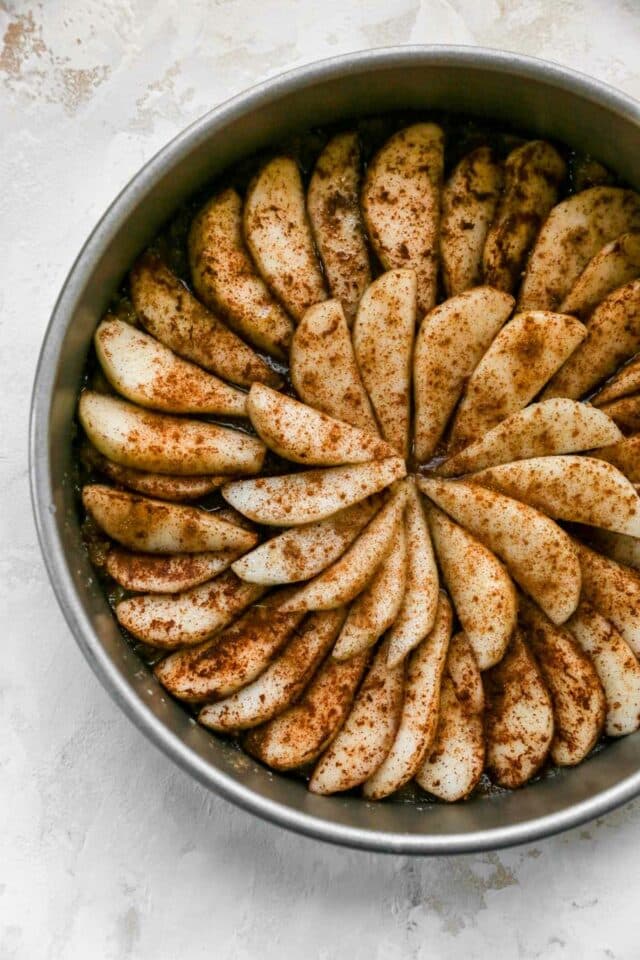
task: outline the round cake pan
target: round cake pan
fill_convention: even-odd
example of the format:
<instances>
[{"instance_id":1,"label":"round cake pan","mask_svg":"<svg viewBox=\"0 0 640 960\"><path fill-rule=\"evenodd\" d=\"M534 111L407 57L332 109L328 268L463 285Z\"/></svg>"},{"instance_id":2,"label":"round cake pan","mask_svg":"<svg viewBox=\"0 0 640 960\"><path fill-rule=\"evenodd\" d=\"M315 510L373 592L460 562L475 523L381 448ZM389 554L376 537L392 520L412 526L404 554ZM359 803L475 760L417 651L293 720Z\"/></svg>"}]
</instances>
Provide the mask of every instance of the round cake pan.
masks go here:
<instances>
[{"instance_id":1,"label":"round cake pan","mask_svg":"<svg viewBox=\"0 0 640 960\"><path fill-rule=\"evenodd\" d=\"M640 187L640 105L603 84L550 63L485 49L439 46L380 49L318 62L267 81L211 111L171 142L136 175L103 216L73 265L49 324L38 365L33 394L30 441L32 498L42 550L54 591L77 642L106 689L146 736L202 784L251 812L280 825L323 840L386 853L437 854L484 850L533 840L576 825L609 810L640 792L640 734L615 742L579 766L514 792L483 796L458 804L367 803L356 797L310 796L303 783L271 774L235 748L200 728L180 705L168 698L121 636L83 547L72 477L71 446L75 408L87 353L96 324L132 261L179 204L233 163L297 130L347 117L399 109L445 110L497 121L533 136L554 137L601 160L631 184Z\"/></svg>"}]
</instances>

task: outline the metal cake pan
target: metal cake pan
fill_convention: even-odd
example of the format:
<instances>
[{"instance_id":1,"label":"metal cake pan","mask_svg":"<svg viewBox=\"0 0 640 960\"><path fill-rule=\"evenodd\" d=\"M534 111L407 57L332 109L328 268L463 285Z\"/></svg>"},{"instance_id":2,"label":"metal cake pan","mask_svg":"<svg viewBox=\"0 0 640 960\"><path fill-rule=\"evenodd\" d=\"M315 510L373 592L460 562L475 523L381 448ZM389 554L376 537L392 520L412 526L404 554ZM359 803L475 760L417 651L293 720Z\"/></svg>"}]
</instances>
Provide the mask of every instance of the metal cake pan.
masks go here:
<instances>
[{"instance_id":1,"label":"metal cake pan","mask_svg":"<svg viewBox=\"0 0 640 960\"><path fill-rule=\"evenodd\" d=\"M30 468L32 499L41 546L52 585L73 635L104 687L147 737L202 784L251 812L280 825L323 840L369 850L413 854L448 854L491 849L538 839L596 817L640 793L640 734L617 741L579 766L514 792L479 797L463 804L366 803L356 797L314 797L299 783L273 774L195 724L183 708L167 696L123 640L83 548L71 477L71 446L74 412L87 352L97 322L132 261L177 206L227 166L293 131L345 117L405 108L442 109L504 122L529 134L556 138L595 156L640 189L640 104L598 81L547 62L486 49L434 46L381 49L321 61L274 78L217 107L169 143L136 175L108 209L83 247L64 285L47 330L36 373L31 411Z\"/></svg>"}]
</instances>

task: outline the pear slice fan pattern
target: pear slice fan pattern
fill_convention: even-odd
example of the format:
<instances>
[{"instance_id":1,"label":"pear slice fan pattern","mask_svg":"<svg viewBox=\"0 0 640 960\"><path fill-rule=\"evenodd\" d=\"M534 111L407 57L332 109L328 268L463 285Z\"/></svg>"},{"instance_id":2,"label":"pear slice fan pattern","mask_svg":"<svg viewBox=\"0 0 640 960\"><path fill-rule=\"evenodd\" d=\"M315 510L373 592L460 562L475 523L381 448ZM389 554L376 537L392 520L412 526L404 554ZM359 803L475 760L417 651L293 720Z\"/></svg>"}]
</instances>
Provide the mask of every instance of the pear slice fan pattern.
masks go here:
<instances>
[{"instance_id":1,"label":"pear slice fan pattern","mask_svg":"<svg viewBox=\"0 0 640 960\"><path fill-rule=\"evenodd\" d=\"M275 771L298 772L317 796L356 790L371 802L410 788L446 803L469 799L482 779L504 788L521 788L549 764L566 767L583 761L601 738L633 734L640 726L640 226L640 196L628 189L598 184L567 197L568 174L563 153L545 141L509 142L511 152L477 142L451 165L444 131L433 123L419 123L397 131L364 166L357 131L342 132L326 143L308 177L290 155L271 156L244 192L229 188L211 197L193 220L188 240L189 287L153 249L130 272L131 310L108 313L95 332L97 370L80 396L81 460L90 479L81 489L88 549L109 589L117 621L167 692L189 706L212 735L234 736L253 758Z\"/></svg>"}]
</instances>

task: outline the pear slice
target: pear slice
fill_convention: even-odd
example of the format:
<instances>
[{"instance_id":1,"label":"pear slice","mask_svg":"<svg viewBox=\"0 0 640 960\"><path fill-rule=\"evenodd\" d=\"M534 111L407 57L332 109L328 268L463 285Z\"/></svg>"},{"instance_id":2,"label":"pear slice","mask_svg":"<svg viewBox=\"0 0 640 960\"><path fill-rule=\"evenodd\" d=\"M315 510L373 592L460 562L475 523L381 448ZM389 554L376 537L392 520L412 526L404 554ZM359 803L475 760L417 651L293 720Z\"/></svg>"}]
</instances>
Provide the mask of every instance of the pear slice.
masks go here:
<instances>
[{"instance_id":1,"label":"pear slice","mask_svg":"<svg viewBox=\"0 0 640 960\"><path fill-rule=\"evenodd\" d=\"M251 728L266 722L289 707L301 693L332 646L347 611L343 609L314 613L308 617L275 661L254 681L230 696L218 702L204 707L198 717L200 723L219 732L227 732Z\"/></svg>"},{"instance_id":2,"label":"pear slice","mask_svg":"<svg viewBox=\"0 0 640 960\"><path fill-rule=\"evenodd\" d=\"M278 591L255 603L233 623L212 639L193 647L172 653L156 666L154 672L159 681L175 697L193 703L207 701L229 696L253 681L266 670L290 639L302 620L303 613L283 614L278 608L283 598L283 591Z\"/></svg>"},{"instance_id":3,"label":"pear slice","mask_svg":"<svg viewBox=\"0 0 640 960\"><path fill-rule=\"evenodd\" d=\"M404 524L400 524L394 536L394 542L388 555L381 565L370 583L354 602L350 609L332 654L335 660L346 660L372 647L382 635L394 622L400 610L405 592L407 564L406 538Z\"/></svg>"},{"instance_id":4,"label":"pear slice","mask_svg":"<svg viewBox=\"0 0 640 960\"><path fill-rule=\"evenodd\" d=\"M274 158L262 168L249 186L245 200L244 213L244 235L254 260L265 281L293 318L299 322L310 306L327 298L323 277L315 252L310 226L307 218L303 185L297 164L290 157L280 156Z\"/></svg>"},{"instance_id":5,"label":"pear slice","mask_svg":"<svg viewBox=\"0 0 640 960\"><path fill-rule=\"evenodd\" d=\"M129 552L113 546L108 552L105 563L106 572L118 583L126 589L134 592L155 593L175 593L184 591L211 579L229 567L238 554L238 550L223 550L192 554L155 555Z\"/></svg>"},{"instance_id":6,"label":"pear slice","mask_svg":"<svg viewBox=\"0 0 640 960\"><path fill-rule=\"evenodd\" d=\"M331 609L350 602L366 587L390 552L393 540L402 521L406 500L406 485L400 485L389 501L374 517L340 559L294 593L283 605L283 611Z\"/></svg>"},{"instance_id":7,"label":"pear slice","mask_svg":"<svg viewBox=\"0 0 640 960\"><path fill-rule=\"evenodd\" d=\"M603 406L617 400L640 392L640 354L623 367L600 389L591 402L598 407Z\"/></svg>"},{"instance_id":8,"label":"pear slice","mask_svg":"<svg viewBox=\"0 0 640 960\"><path fill-rule=\"evenodd\" d=\"M484 670L498 662L503 656L516 624L517 616L517 597L513 582L499 559L478 540L434 506L428 505L427 514L434 547L442 575L450 594L458 617L477 660L480 669Z\"/></svg>"},{"instance_id":9,"label":"pear slice","mask_svg":"<svg viewBox=\"0 0 640 960\"><path fill-rule=\"evenodd\" d=\"M503 183L503 171L491 148L483 145L469 153L459 162L444 187L442 197L442 216L440 234L440 247L444 285L447 296L452 297L478 285L482 278L482 257L487 235L495 213Z\"/></svg>"},{"instance_id":10,"label":"pear slice","mask_svg":"<svg viewBox=\"0 0 640 960\"><path fill-rule=\"evenodd\" d=\"M265 587L242 582L230 571L226 571L217 577L187 591L173 595L142 594L122 601L116 607L116 616L120 624L137 639L151 646L167 649L196 645L208 639L232 621L264 593Z\"/></svg>"},{"instance_id":11,"label":"pear slice","mask_svg":"<svg viewBox=\"0 0 640 960\"><path fill-rule=\"evenodd\" d=\"M616 290L600 303L590 317L586 327L586 337L551 380L544 392L543 397L566 396L577 398L585 395L640 350L640 278Z\"/></svg>"},{"instance_id":12,"label":"pear slice","mask_svg":"<svg viewBox=\"0 0 640 960\"><path fill-rule=\"evenodd\" d=\"M515 302L510 295L488 287L478 287L451 298L431 311L422 321L415 343L414 368L415 423L414 428L415 456L421 462L425 462L433 455L469 378L510 314Z\"/></svg>"},{"instance_id":13,"label":"pear slice","mask_svg":"<svg viewBox=\"0 0 640 960\"><path fill-rule=\"evenodd\" d=\"M357 361L365 387L371 400L383 436L401 456L407 457L409 452L410 391L411 366L416 318L416 273L412 270L390 270L375 280L362 297L353 328L353 342Z\"/></svg>"},{"instance_id":14,"label":"pear slice","mask_svg":"<svg viewBox=\"0 0 640 960\"><path fill-rule=\"evenodd\" d=\"M218 550L248 550L258 541L256 534L226 521L212 513L190 506L155 500L100 484L83 486L82 495L83 505L100 527L111 537L130 549L160 554L194 553Z\"/></svg>"},{"instance_id":15,"label":"pear slice","mask_svg":"<svg viewBox=\"0 0 640 960\"><path fill-rule=\"evenodd\" d=\"M394 456L396 452L393 447L381 440L377 434L373 434L334 418L262 384L253 384L247 400L247 411L254 428L266 445L285 459L302 464L331 466L360 463Z\"/></svg>"},{"instance_id":16,"label":"pear slice","mask_svg":"<svg viewBox=\"0 0 640 960\"><path fill-rule=\"evenodd\" d=\"M96 353L102 369L109 382L121 395L142 406L171 413L216 414L230 416L245 416L246 394L222 381L194 364L180 358L154 338L125 322L114 317L107 317L98 327L94 336Z\"/></svg>"},{"instance_id":17,"label":"pear slice","mask_svg":"<svg viewBox=\"0 0 640 960\"><path fill-rule=\"evenodd\" d=\"M307 192L307 209L315 240L332 296L341 302L349 327L353 323L360 298L371 281L370 263L365 240L359 201L361 174L361 159L357 133L347 131L332 138L317 159Z\"/></svg>"},{"instance_id":18,"label":"pear slice","mask_svg":"<svg viewBox=\"0 0 640 960\"><path fill-rule=\"evenodd\" d=\"M437 286L439 213L443 166L444 137L441 128L431 123L419 123L399 131L386 142L368 166L362 191L361 202L365 223L373 249L385 269L412 268L416 272L418 309L423 314L435 305Z\"/></svg>"},{"instance_id":19,"label":"pear slice","mask_svg":"<svg viewBox=\"0 0 640 960\"><path fill-rule=\"evenodd\" d=\"M235 189L228 188L210 200L194 219L189 234L189 256L194 289L203 302L213 311L220 311L232 328L254 346L281 360L286 359L293 332L293 323L285 311L272 295L267 286L254 267L243 238L242 201Z\"/></svg>"},{"instance_id":20,"label":"pear slice","mask_svg":"<svg viewBox=\"0 0 640 960\"><path fill-rule=\"evenodd\" d=\"M487 486L528 504L555 518L591 525L640 538L640 500L633 486L619 470L611 464L593 457L565 455L533 458L493 467L472 475L472 482Z\"/></svg>"},{"instance_id":21,"label":"pear slice","mask_svg":"<svg viewBox=\"0 0 640 960\"><path fill-rule=\"evenodd\" d=\"M406 476L406 468L402 458L391 458L357 465L307 471L295 474L228 483L222 489L223 497L242 514L261 524L280 526L296 526L321 520L378 492L396 480Z\"/></svg>"},{"instance_id":22,"label":"pear slice","mask_svg":"<svg viewBox=\"0 0 640 960\"><path fill-rule=\"evenodd\" d=\"M507 157L504 166L504 189L492 224L488 232L483 252L483 270L485 283L508 292L513 292L517 286L529 252L547 215L558 199L560 185L566 174L565 162L554 147L545 141L535 140L514 149Z\"/></svg>"},{"instance_id":23,"label":"pear slice","mask_svg":"<svg viewBox=\"0 0 640 960\"><path fill-rule=\"evenodd\" d=\"M587 318L594 308L604 299L617 288L640 276L640 231L636 230L622 234L607 244L589 261L562 303L560 310L582 318Z\"/></svg>"},{"instance_id":24,"label":"pear slice","mask_svg":"<svg viewBox=\"0 0 640 960\"><path fill-rule=\"evenodd\" d=\"M592 455L609 462L615 466L634 484L640 484L640 432L618 442L598 449Z\"/></svg>"},{"instance_id":25,"label":"pear slice","mask_svg":"<svg viewBox=\"0 0 640 960\"><path fill-rule=\"evenodd\" d=\"M421 500L413 481L407 483L407 501L405 517L405 530L407 541L407 565L406 588L398 616L388 633L389 645L389 667L397 665L430 633L435 621L439 597L437 569L430 536Z\"/></svg>"},{"instance_id":26,"label":"pear slice","mask_svg":"<svg viewBox=\"0 0 640 960\"><path fill-rule=\"evenodd\" d=\"M582 573L583 587L583 596L618 629L635 654L640 657L640 576L632 570L606 557L602 556L584 545L576 542Z\"/></svg>"},{"instance_id":27,"label":"pear slice","mask_svg":"<svg viewBox=\"0 0 640 960\"><path fill-rule=\"evenodd\" d=\"M630 648L613 624L587 603L581 603L580 607L566 625L581 648L592 660L604 689L606 704L605 733L609 736L622 736L635 732L640 726L640 664Z\"/></svg>"},{"instance_id":28,"label":"pear slice","mask_svg":"<svg viewBox=\"0 0 640 960\"><path fill-rule=\"evenodd\" d=\"M630 536L605 530L585 529L585 536L598 552L623 565L640 572L640 539Z\"/></svg>"},{"instance_id":29,"label":"pear slice","mask_svg":"<svg viewBox=\"0 0 640 960\"><path fill-rule=\"evenodd\" d=\"M537 665L520 632L516 630L507 653L502 661L485 674L486 713L485 726L487 767L491 776L498 785L512 789L522 786L537 773L547 757L554 735L554 721L551 700Z\"/></svg>"},{"instance_id":30,"label":"pear slice","mask_svg":"<svg viewBox=\"0 0 640 960\"><path fill-rule=\"evenodd\" d=\"M619 426L626 430L635 431L640 430L640 393L632 396L627 396L611 402L601 405L601 410L615 422Z\"/></svg>"},{"instance_id":31,"label":"pear slice","mask_svg":"<svg viewBox=\"0 0 640 960\"><path fill-rule=\"evenodd\" d=\"M451 607L445 595L441 592L436 617L432 631L418 646L409 657L404 688L403 706L397 731L392 746L381 764L363 786L363 795L369 799L381 799L395 792L415 775L434 739L438 723L440 692L452 627L452 614Z\"/></svg>"},{"instance_id":32,"label":"pear slice","mask_svg":"<svg viewBox=\"0 0 640 960\"><path fill-rule=\"evenodd\" d=\"M233 570L241 579L267 585L291 583L309 579L319 573L335 561L356 538L380 506L381 501L375 496L338 512L319 522L292 528L261 544L254 550L246 554L233 564Z\"/></svg>"},{"instance_id":33,"label":"pear slice","mask_svg":"<svg viewBox=\"0 0 640 960\"><path fill-rule=\"evenodd\" d=\"M575 610L580 596L581 582L580 566L574 545L568 535L551 520L535 509L492 490L464 481L444 481L422 477L418 482L419 489L461 525L465 527L489 549L502 559L512 577L539 605L555 624L563 623ZM548 576L550 569L554 571L553 577Z\"/></svg>"},{"instance_id":34,"label":"pear slice","mask_svg":"<svg viewBox=\"0 0 640 960\"><path fill-rule=\"evenodd\" d=\"M451 445L455 447L466 445L476 440L507 417L528 404L587 336L586 328L573 317L541 311L534 311L518 314L501 329L472 374L457 412L451 434Z\"/></svg>"},{"instance_id":35,"label":"pear slice","mask_svg":"<svg viewBox=\"0 0 640 960\"><path fill-rule=\"evenodd\" d=\"M213 492L229 480L229 476L175 476L141 471L123 466L105 457L94 447L87 443L83 447L80 455L83 462L92 469L97 470L116 484L154 498L172 501L198 500Z\"/></svg>"},{"instance_id":36,"label":"pear slice","mask_svg":"<svg viewBox=\"0 0 640 960\"><path fill-rule=\"evenodd\" d=\"M388 644L384 642L380 647L357 695L347 719L335 738L320 758L313 772L308 788L312 793L326 795L347 790L361 784L371 776L382 763L392 746L400 720L403 701L404 663L390 669L387 664Z\"/></svg>"},{"instance_id":37,"label":"pear slice","mask_svg":"<svg viewBox=\"0 0 640 960\"><path fill-rule=\"evenodd\" d=\"M607 415L589 405L566 398L554 398L532 404L506 418L474 443L448 459L435 470L438 474L444 476L453 476L519 460L591 450L598 447L614 443L623 438L620 430Z\"/></svg>"},{"instance_id":38,"label":"pear slice","mask_svg":"<svg viewBox=\"0 0 640 960\"><path fill-rule=\"evenodd\" d=\"M607 243L626 231L640 227L640 197L632 191L610 186L596 186L576 194L555 206L546 220L530 257L520 292L519 309L553 310L558 308L570 291L588 263Z\"/></svg>"},{"instance_id":39,"label":"pear slice","mask_svg":"<svg viewBox=\"0 0 640 960\"><path fill-rule=\"evenodd\" d=\"M415 779L422 789L444 801L453 802L464 799L473 791L477 784L484 768L485 750L482 717L469 711L458 699L451 679L445 675L442 681L440 695L439 720L435 738L426 757L416 773Z\"/></svg>"},{"instance_id":40,"label":"pear slice","mask_svg":"<svg viewBox=\"0 0 640 960\"><path fill-rule=\"evenodd\" d=\"M126 467L144 471L182 475L256 473L261 469L266 450L261 441L244 433L211 423L155 413L114 397L84 390L79 400L78 416L89 440L104 456Z\"/></svg>"},{"instance_id":41,"label":"pear slice","mask_svg":"<svg viewBox=\"0 0 640 960\"><path fill-rule=\"evenodd\" d=\"M251 348L193 296L182 282L154 254L145 254L134 267L130 276L131 297L138 319L147 331L172 351L231 382L248 387L256 380L277 387L282 379Z\"/></svg>"},{"instance_id":42,"label":"pear slice","mask_svg":"<svg viewBox=\"0 0 640 960\"><path fill-rule=\"evenodd\" d=\"M472 713L481 713L484 708L484 692L479 665L472 646L465 632L459 632L451 638L447 660L447 671L453 683L458 701Z\"/></svg>"},{"instance_id":43,"label":"pear slice","mask_svg":"<svg viewBox=\"0 0 640 960\"><path fill-rule=\"evenodd\" d=\"M242 742L247 752L273 769L283 771L294 769L315 760L331 741L344 722L349 711L357 688L367 664L367 656L362 654L345 663L339 663L327 658L298 702L264 725L247 733Z\"/></svg>"},{"instance_id":44,"label":"pear slice","mask_svg":"<svg viewBox=\"0 0 640 960\"><path fill-rule=\"evenodd\" d=\"M350 334L342 307L337 300L330 300L313 306L305 315L294 334L290 356L290 374L293 385L301 399L311 406L337 419L373 433L378 432L370 401L364 387L356 359Z\"/></svg>"},{"instance_id":45,"label":"pear slice","mask_svg":"<svg viewBox=\"0 0 640 960\"><path fill-rule=\"evenodd\" d=\"M558 766L575 765L585 758L598 740L604 724L606 706L604 692L594 665L568 630L554 625L528 601L522 600L520 616L527 642L537 660L541 673L550 693L554 712L554 735L550 750L551 759Z\"/></svg>"}]
</instances>

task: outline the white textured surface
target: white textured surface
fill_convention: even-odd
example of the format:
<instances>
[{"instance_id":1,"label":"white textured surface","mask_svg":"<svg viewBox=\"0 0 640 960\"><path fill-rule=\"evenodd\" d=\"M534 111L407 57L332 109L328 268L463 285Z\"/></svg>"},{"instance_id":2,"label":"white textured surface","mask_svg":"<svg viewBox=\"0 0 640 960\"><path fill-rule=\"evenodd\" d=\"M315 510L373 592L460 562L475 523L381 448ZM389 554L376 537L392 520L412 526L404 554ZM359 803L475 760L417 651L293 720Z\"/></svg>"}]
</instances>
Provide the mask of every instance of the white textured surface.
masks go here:
<instances>
[{"instance_id":1,"label":"white textured surface","mask_svg":"<svg viewBox=\"0 0 640 960\"><path fill-rule=\"evenodd\" d=\"M248 816L202 790L149 745L107 698L74 646L47 583L37 547L28 503L26 453L28 399L37 351L54 299L77 250L105 206L141 164L182 127L231 94L285 68L336 53L393 43L451 42L493 45L562 61L640 95L640 18L636 0L376 0L63 0L29 4L28 0L0 0L1 231L0 344L0 468L1 490L0 618L4 653L0 681L0 960L57 960L201 958L394 958L637 958L640 810L637 802L581 830L513 852L424 861L356 854L292 836Z\"/></svg>"}]
</instances>

